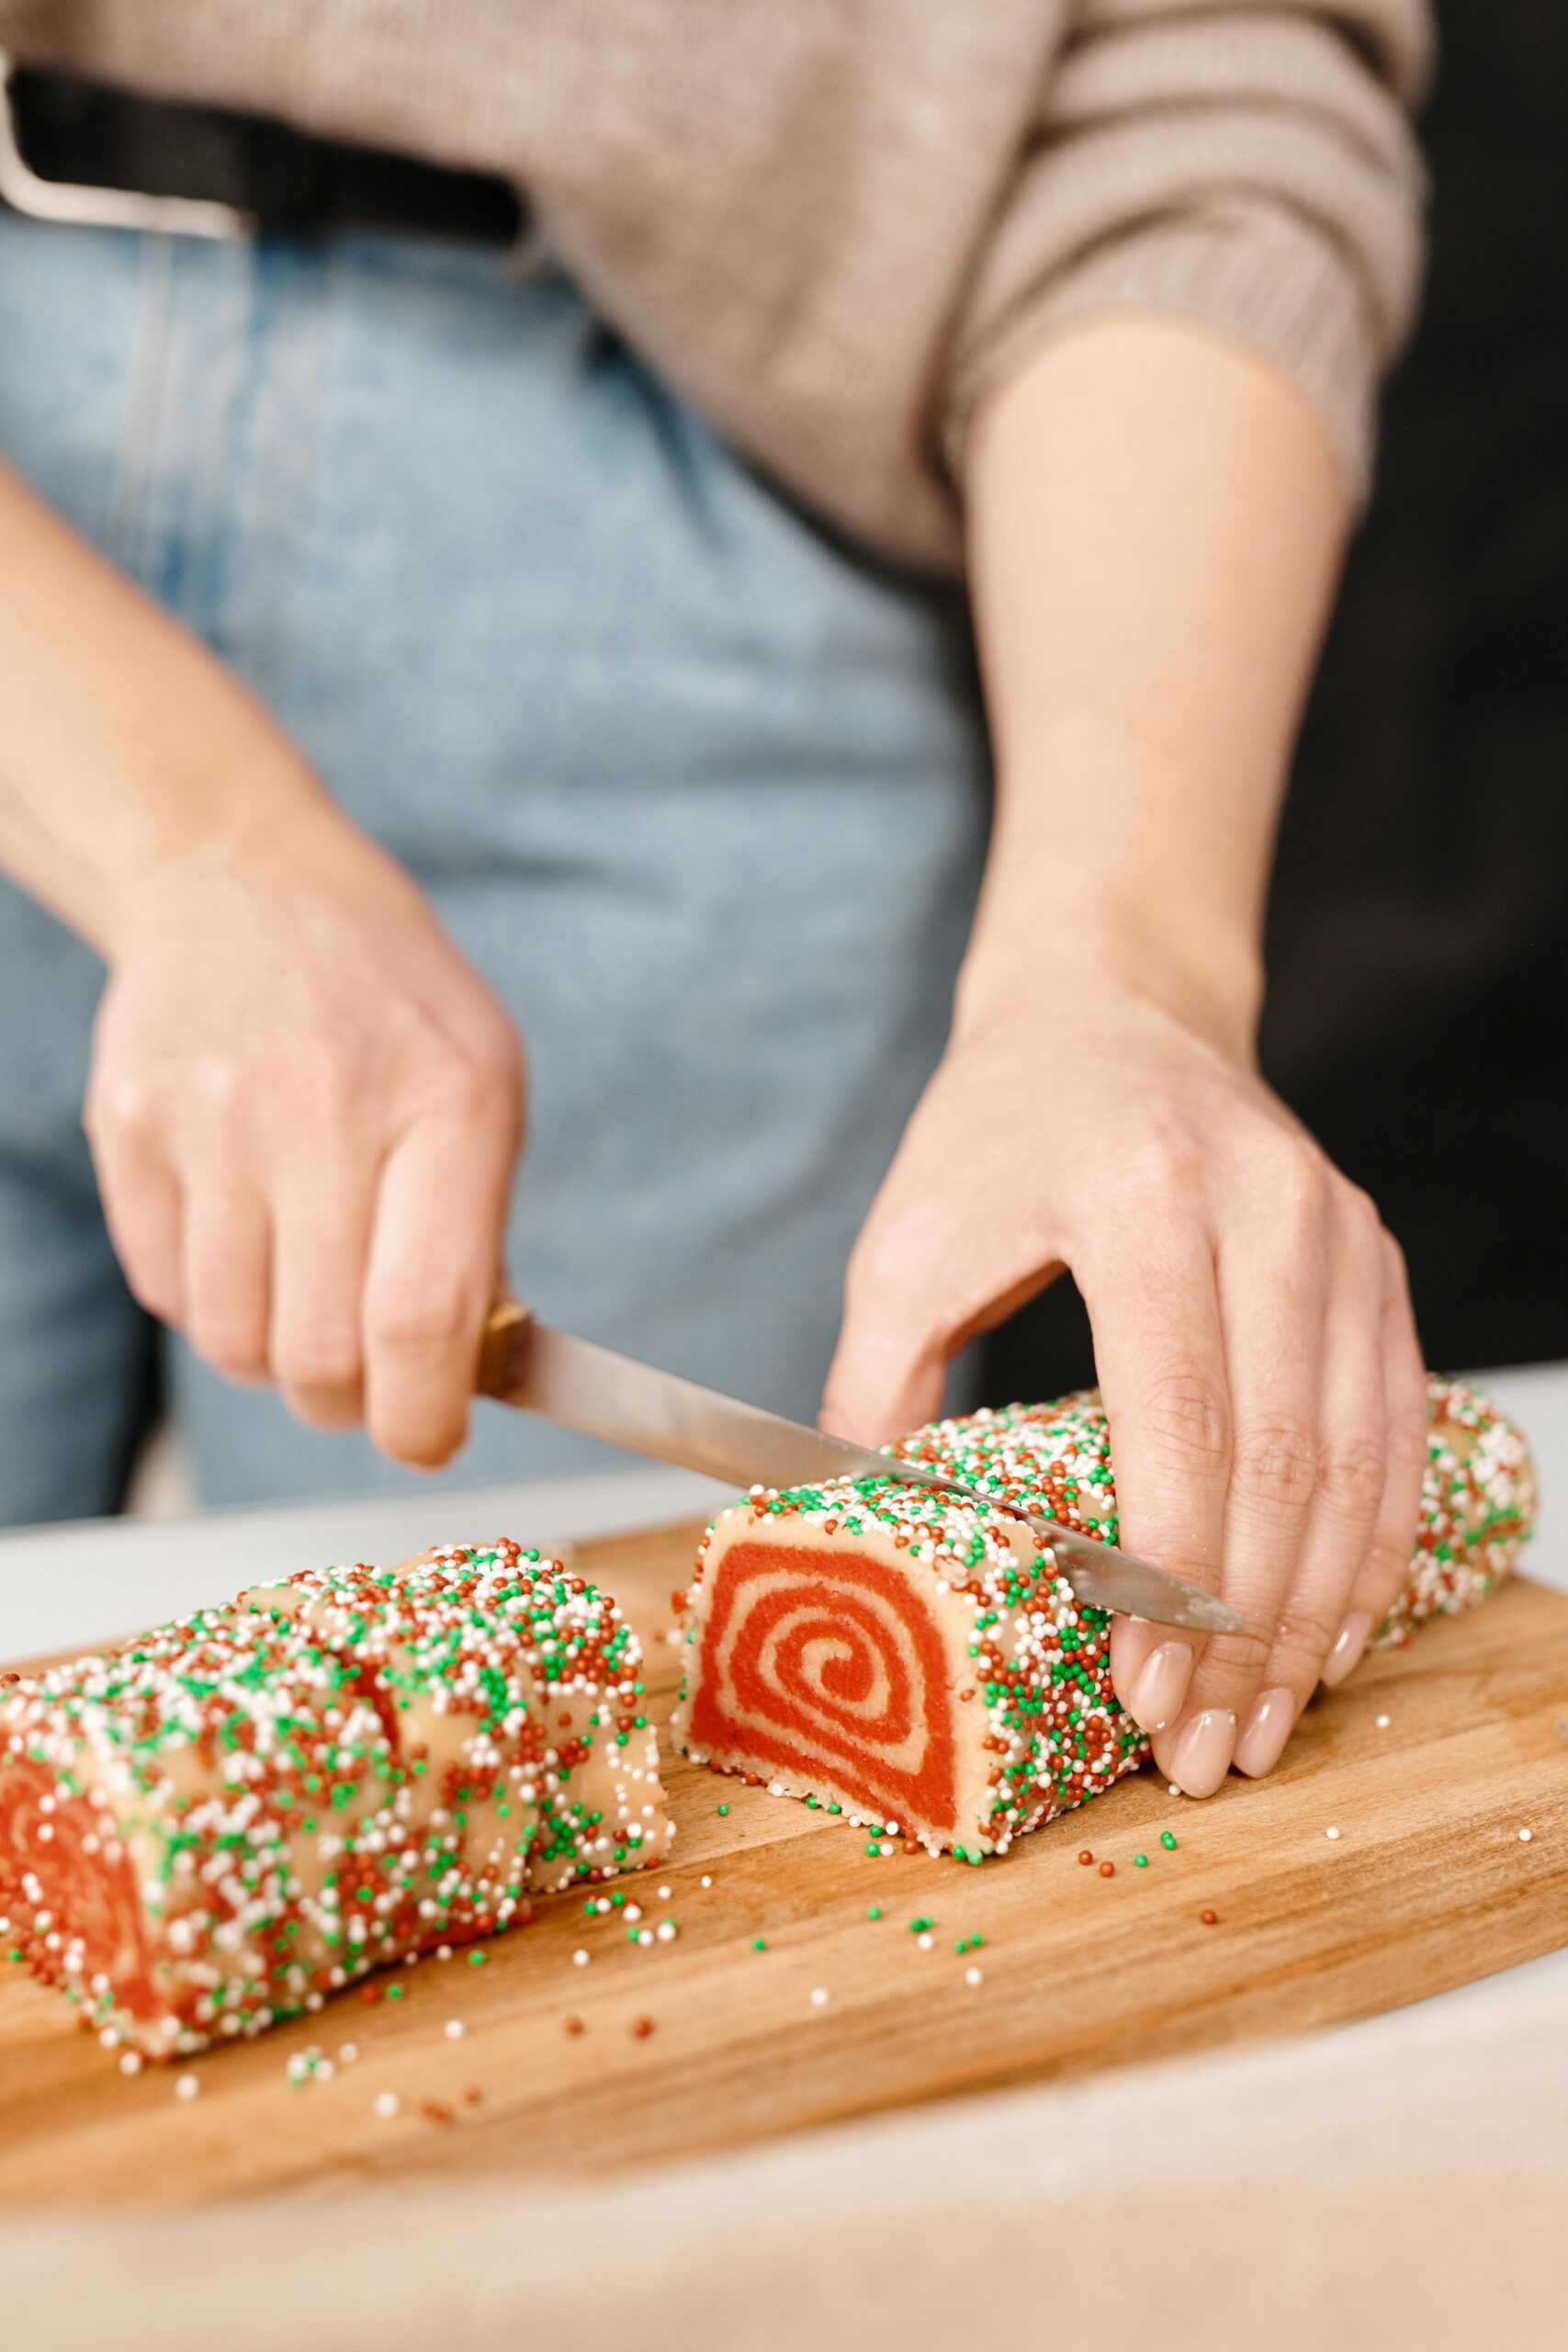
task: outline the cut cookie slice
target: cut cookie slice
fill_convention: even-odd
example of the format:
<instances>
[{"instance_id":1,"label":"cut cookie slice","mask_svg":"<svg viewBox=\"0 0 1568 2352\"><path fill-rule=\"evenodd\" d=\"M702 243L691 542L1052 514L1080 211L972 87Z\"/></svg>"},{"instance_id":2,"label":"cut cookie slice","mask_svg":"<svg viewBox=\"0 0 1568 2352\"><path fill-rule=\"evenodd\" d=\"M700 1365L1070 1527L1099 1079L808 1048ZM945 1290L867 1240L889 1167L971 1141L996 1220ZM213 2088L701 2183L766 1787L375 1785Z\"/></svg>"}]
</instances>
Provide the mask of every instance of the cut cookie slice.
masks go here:
<instances>
[{"instance_id":1,"label":"cut cookie slice","mask_svg":"<svg viewBox=\"0 0 1568 2352\"><path fill-rule=\"evenodd\" d=\"M612 1600L559 1562L504 1543L430 1553L397 1570L331 1569L257 1590L111 1651L0 1690L0 1913L5 1937L106 2036L153 2057L186 2053L220 2036L250 2036L383 1962L522 1923L531 1891L602 1880L664 1855L671 1834L659 1781L656 1736L640 1712L640 1651Z\"/></svg>"},{"instance_id":2,"label":"cut cookie slice","mask_svg":"<svg viewBox=\"0 0 1568 2352\"><path fill-rule=\"evenodd\" d=\"M781 1494L756 1488L709 1529L684 1605L686 1668L672 1729L677 1746L695 1759L844 1814L876 1831L976 1860L1106 1788L1142 1761L1148 1745L1111 1689L1107 1615L1079 1603L1009 1505L1114 1543L1118 1525L1106 1420L1098 1397L1086 1392L1043 1407L987 1411L919 1430L893 1448L996 1498L992 1506L878 1479ZM1519 1434L1471 1391L1434 1380L1428 1399L1431 1437L1420 1534L1409 1580L1379 1638L1398 1641L1426 1617L1472 1605L1508 1572L1534 1517L1529 1455Z\"/></svg>"}]
</instances>

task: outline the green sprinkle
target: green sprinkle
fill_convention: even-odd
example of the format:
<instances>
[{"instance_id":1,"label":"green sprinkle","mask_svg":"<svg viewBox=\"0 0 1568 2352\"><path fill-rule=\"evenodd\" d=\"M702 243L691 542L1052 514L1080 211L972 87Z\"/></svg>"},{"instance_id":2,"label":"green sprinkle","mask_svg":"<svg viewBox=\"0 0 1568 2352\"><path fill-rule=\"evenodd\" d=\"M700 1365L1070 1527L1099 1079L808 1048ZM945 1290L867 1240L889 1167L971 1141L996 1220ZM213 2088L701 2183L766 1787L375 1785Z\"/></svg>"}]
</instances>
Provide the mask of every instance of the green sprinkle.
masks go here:
<instances>
[{"instance_id":1,"label":"green sprinkle","mask_svg":"<svg viewBox=\"0 0 1568 2352\"><path fill-rule=\"evenodd\" d=\"M1160 1841L1162 1847L1168 1850L1174 1849L1177 1846L1178 1841L1173 1832L1167 1830L1161 1833Z\"/></svg>"},{"instance_id":2,"label":"green sprinkle","mask_svg":"<svg viewBox=\"0 0 1568 2352\"><path fill-rule=\"evenodd\" d=\"M1147 1867L1148 1858L1146 1854L1139 1853L1134 1857L1135 1866L1141 1868Z\"/></svg>"},{"instance_id":3,"label":"green sprinkle","mask_svg":"<svg viewBox=\"0 0 1568 2352\"><path fill-rule=\"evenodd\" d=\"M402 1984L394 1982L387 1987L387 1997L390 2000L396 2001L404 1997L405 1988Z\"/></svg>"},{"instance_id":4,"label":"green sprinkle","mask_svg":"<svg viewBox=\"0 0 1568 2352\"><path fill-rule=\"evenodd\" d=\"M928 1931L933 1927L933 1920L929 1917L920 1914L909 1921L909 1932L918 1934Z\"/></svg>"},{"instance_id":5,"label":"green sprinkle","mask_svg":"<svg viewBox=\"0 0 1568 2352\"><path fill-rule=\"evenodd\" d=\"M880 1919L882 1916L881 1906L876 1905L870 1905L867 1909L866 1917L873 1922Z\"/></svg>"},{"instance_id":6,"label":"green sprinkle","mask_svg":"<svg viewBox=\"0 0 1568 2352\"><path fill-rule=\"evenodd\" d=\"M477 1949L470 1951L468 1955L468 1964L475 1967L484 1965L488 1956L484 1950Z\"/></svg>"},{"instance_id":7,"label":"green sprinkle","mask_svg":"<svg viewBox=\"0 0 1568 2352\"><path fill-rule=\"evenodd\" d=\"M766 1947L765 1938L759 1936L753 1939L753 1950L759 1952L765 1951Z\"/></svg>"},{"instance_id":8,"label":"green sprinkle","mask_svg":"<svg viewBox=\"0 0 1568 2352\"><path fill-rule=\"evenodd\" d=\"M726 1816L729 1814L730 1808L728 1803L720 1803L716 1809L719 1816Z\"/></svg>"}]
</instances>

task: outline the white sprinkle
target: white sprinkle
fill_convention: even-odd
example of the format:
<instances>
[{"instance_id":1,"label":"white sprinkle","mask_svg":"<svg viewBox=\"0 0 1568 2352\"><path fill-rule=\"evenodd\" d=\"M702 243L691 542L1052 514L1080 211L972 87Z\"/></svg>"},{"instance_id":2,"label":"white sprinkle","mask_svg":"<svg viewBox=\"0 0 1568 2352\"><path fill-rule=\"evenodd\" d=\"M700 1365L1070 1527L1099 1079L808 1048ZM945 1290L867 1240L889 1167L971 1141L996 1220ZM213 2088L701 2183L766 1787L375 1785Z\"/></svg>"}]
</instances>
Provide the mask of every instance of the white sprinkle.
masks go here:
<instances>
[{"instance_id":1,"label":"white sprinkle","mask_svg":"<svg viewBox=\"0 0 1568 2352\"><path fill-rule=\"evenodd\" d=\"M134 2051L128 2051L120 2058L118 2062L120 2071L128 2076L134 2075L141 2071L142 2064L141 2056Z\"/></svg>"},{"instance_id":2,"label":"white sprinkle","mask_svg":"<svg viewBox=\"0 0 1568 2352\"><path fill-rule=\"evenodd\" d=\"M594 1906L597 1913L601 1915L609 1913L613 1906L611 1901L608 1897L602 1897L597 1899Z\"/></svg>"},{"instance_id":3,"label":"white sprinkle","mask_svg":"<svg viewBox=\"0 0 1568 2352\"><path fill-rule=\"evenodd\" d=\"M659 1886L658 1892L659 1899L665 1902L670 1899L671 1893L671 1888L667 1884Z\"/></svg>"},{"instance_id":4,"label":"white sprinkle","mask_svg":"<svg viewBox=\"0 0 1568 2352\"><path fill-rule=\"evenodd\" d=\"M435 1956L439 1962L449 1962L453 1956L452 1949L449 1945L444 1944L437 1948Z\"/></svg>"},{"instance_id":5,"label":"white sprinkle","mask_svg":"<svg viewBox=\"0 0 1568 2352\"><path fill-rule=\"evenodd\" d=\"M642 1918L641 1906L634 1902L625 1906L625 1919L628 1925L634 1924Z\"/></svg>"},{"instance_id":6,"label":"white sprinkle","mask_svg":"<svg viewBox=\"0 0 1568 2352\"><path fill-rule=\"evenodd\" d=\"M378 2117L387 2120L394 2119L400 2111L400 2100L395 2093L388 2091L378 2094L374 2102L374 2110Z\"/></svg>"},{"instance_id":7,"label":"white sprinkle","mask_svg":"<svg viewBox=\"0 0 1568 2352\"><path fill-rule=\"evenodd\" d=\"M922 1931L916 1937L917 1948L924 1951L934 1950L934 1936L928 1931Z\"/></svg>"},{"instance_id":8,"label":"white sprinkle","mask_svg":"<svg viewBox=\"0 0 1568 2352\"><path fill-rule=\"evenodd\" d=\"M573 1964L580 1967L589 1964L590 1955L587 1950L580 1948L573 1952Z\"/></svg>"},{"instance_id":9,"label":"white sprinkle","mask_svg":"<svg viewBox=\"0 0 1568 2352\"><path fill-rule=\"evenodd\" d=\"M826 1987L816 1987L810 1995L811 2005L816 2007L824 2007L829 2004L829 1995Z\"/></svg>"},{"instance_id":10,"label":"white sprinkle","mask_svg":"<svg viewBox=\"0 0 1568 2352\"><path fill-rule=\"evenodd\" d=\"M1376 1727L1383 1730L1391 1726L1391 1717L1385 1713L1381 1713L1376 1718Z\"/></svg>"},{"instance_id":11,"label":"white sprinkle","mask_svg":"<svg viewBox=\"0 0 1568 2352\"><path fill-rule=\"evenodd\" d=\"M678 1932L676 1923L671 1919L660 1922L657 1931L658 1939L661 1942L668 1943L675 1939Z\"/></svg>"},{"instance_id":12,"label":"white sprinkle","mask_svg":"<svg viewBox=\"0 0 1568 2352\"><path fill-rule=\"evenodd\" d=\"M1529 1827L1522 1827L1518 1833L1519 1842L1528 1843L1532 1841L1533 1832Z\"/></svg>"},{"instance_id":13,"label":"white sprinkle","mask_svg":"<svg viewBox=\"0 0 1568 2352\"><path fill-rule=\"evenodd\" d=\"M461 2018L454 2018L447 2021L444 2030L446 2038L455 2041L462 2039L466 2032L466 2025Z\"/></svg>"},{"instance_id":14,"label":"white sprinkle","mask_svg":"<svg viewBox=\"0 0 1568 2352\"><path fill-rule=\"evenodd\" d=\"M112 2027L105 2027L99 2033L97 2037L100 2046L107 2050L112 2050L118 2047L121 2038L118 2030Z\"/></svg>"},{"instance_id":15,"label":"white sprinkle","mask_svg":"<svg viewBox=\"0 0 1568 2352\"><path fill-rule=\"evenodd\" d=\"M713 1882L711 1875L704 1874L699 1882L704 1889L711 1888Z\"/></svg>"},{"instance_id":16,"label":"white sprinkle","mask_svg":"<svg viewBox=\"0 0 1568 2352\"><path fill-rule=\"evenodd\" d=\"M637 1939L639 1946L651 1947L655 1939L654 1931L647 1927L637 1930Z\"/></svg>"},{"instance_id":17,"label":"white sprinkle","mask_svg":"<svg viewBox=\"0 0 1568 2352\"><path fill-rule=\"evenodd\" d=\"M1168 1793L1172 1797L1179 1797L1182 1793L1179 1784L1172 1782L1168 1784Z\"/></svg>"},{"instance_id":18,"label":"white sprinkle","mask_svg":"<svg viewBox=\"0 0 1568 2352\"><path fill-rule=\"evenodd\" d=\"M178 2075L174 2086L175 2095L177 2099L187 2102L197 2098L202 2089L199 2077L192 2072Z\"/></svg>"},{"instance_id":19,"label":"white sprinkle","mask_svg":"<svg viewBox=\"0 0 1568 2352\"><path fill-rule=\"evenodd\" d=\"M978 1987L983 1982L983 1973L979 1967L971 1965L964 1971L964 1981L969 1987Z\"/></svg>"},{"instance_id":20,"label":"white sprinkle","mask_svg":"<svg viewBox=\"0 0 1568 2352\"><path fill-rule=\"evenodd\" d=\"M891 1842L885 1840L879 1843L879 1853L884 1858L890 1857L895 1849Z\"/></svg>"},{"instance_id":21,"label":"white sprinkle","mask_svg":"<svg viewBox=\"0 0 1568 2352\"><path fill-rule=\"evenodd\" d=\"M896 1838L899 1834L899 1825L895 1821L889 1820L885 1825L885 1831L888 1837Z\"/></svg>"},{"instance_id":22,"label":"white sprinkle","mask_svg":"<svg viewBox=\"0 0 1568 2352\"><path fill-rule=\"evenodd\" d=\"M1332 1841L1338 1840L1341 1833L1337 1826L1330 1826L1325 1829L1325 1837Z\"/></svg>"},{"instance_id":23,"label":"white sprinkle","mask_svg":"<svg viewBox=\"0 0 1568 2352\"><path fill-rule=\"evenodd\" d=\"M359 2054L357 2045L350 2041L340 2047L340 2062L346 2064L355 2063Z\"/></svg>"},{"instance_id":24,"label":"white sprinkle","mask_svg":"<svg viewBox=\"0 0 1568 2352\"><path fill-rule=\"evenodd\" d=\"M335 2070L332 2061L323 2057L318 2060L315 2072L317 2080L322 2082L330 2081L333 2077Z\"/></svg>"}]
</instances>

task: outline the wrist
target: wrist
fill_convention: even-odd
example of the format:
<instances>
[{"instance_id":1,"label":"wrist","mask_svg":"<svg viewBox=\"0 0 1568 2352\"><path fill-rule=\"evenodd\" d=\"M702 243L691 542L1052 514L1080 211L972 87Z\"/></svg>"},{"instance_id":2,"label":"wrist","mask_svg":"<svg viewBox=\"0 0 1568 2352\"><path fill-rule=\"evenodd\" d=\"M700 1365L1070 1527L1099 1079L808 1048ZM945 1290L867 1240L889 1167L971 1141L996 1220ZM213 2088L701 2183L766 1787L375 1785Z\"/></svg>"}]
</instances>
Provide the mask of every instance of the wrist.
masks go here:
<instances>
[{"instance_id":1,"label":"wrist","mask_svg":"<svg viewBox=\"0 0 1568 2352\"><path fill-rule=\"evenodd\" d=\"M1027 1009L1043 1022L1086 1023L1096 1008L1118 1000L1155 1007L1237 1064L1251 1064L1265 982L1260 947L1252 927L1165 909L1140 893L1102 889L1089 898L1062 876L1047 888L997 898L981 910L955 990L953 1036L959 1043L1001 1015Z\"/></svg>"},{"instance_id":2,"label":"wrist","mask_svg":"<svg viewBox=\"0 0 1568 2352\"><path fill-rule=\"evenodd\" d=\"M181 909L237 888L254 896L317 890L340 895L364 890L367 869L384 867L400 879L400 870L340 810L304 764L287 757L243 774L230 770L223 787L189 800L169 792L143 811L136 849L102 895L93 942L112 968L149 923L163 927L181 921Z\"/></svg>"}]
</instances>

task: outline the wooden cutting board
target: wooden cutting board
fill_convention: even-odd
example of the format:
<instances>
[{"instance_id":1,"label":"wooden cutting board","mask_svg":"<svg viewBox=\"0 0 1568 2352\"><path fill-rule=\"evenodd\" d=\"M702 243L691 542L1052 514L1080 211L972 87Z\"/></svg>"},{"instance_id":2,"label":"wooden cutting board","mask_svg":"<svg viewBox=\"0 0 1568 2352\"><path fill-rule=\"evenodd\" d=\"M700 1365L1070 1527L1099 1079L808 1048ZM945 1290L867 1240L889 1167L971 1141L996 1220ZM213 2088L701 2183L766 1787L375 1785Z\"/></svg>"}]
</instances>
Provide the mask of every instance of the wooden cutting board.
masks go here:
<instances>
[{"instance_id":1,"label":"wooden cutting board","mask_svg":"<svg viewBox=\"0 0 1568 2352\"><path fill-rule=\"evenodd\" d=\"M199 2095L176 2098L175 2069L125 2077L54 1996L0 1965L0 2199L195 2199L230 2192L435 2168L590 2171L733 2143L884 2108L1368 2016L1568 1944L1568 1599L1520 1581L1471 1616L1427 1628L1407 1652L1371 1659L1340 1694L1316 1703L1277 1774L1191 1804L1146 1772L978 1868L903 1852L868 1857L863 1832L673 1760L668 1776L679 1832L673 1861L616 1888L644 1914L629 1930L621 1907L587 1917L581 1895L547 1902L533 1927L488 1945L483 1963L432 1959L342 1996L317 2017L194 2063ZM668 1596L692 1558L693 1530L667 1530L585 1547L581 1558L618 1595L649 1646L649 1688L661 1717L674 1694ZM333 2067L297 2086L288 2069L315 2045ZM678 1935L646 1947L628 1939L669 1917ZM931 1920L929 1951L909 1923Z\"/></svg>"}]
</instances>

